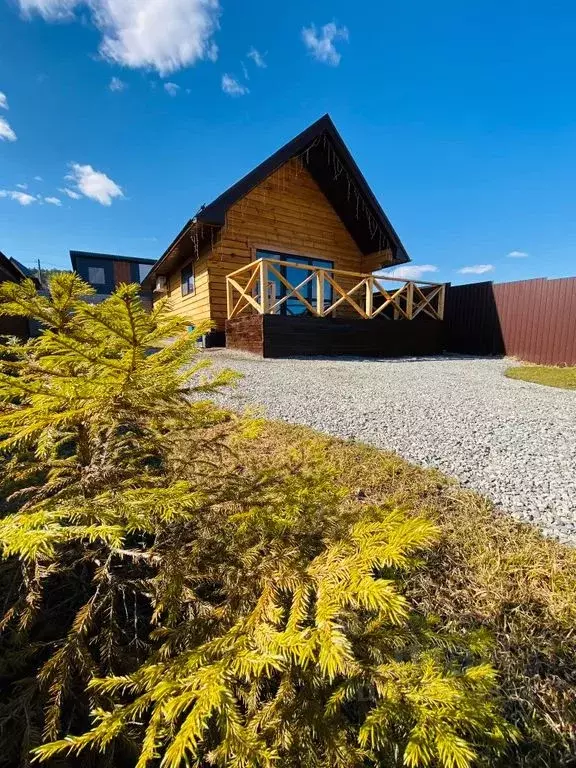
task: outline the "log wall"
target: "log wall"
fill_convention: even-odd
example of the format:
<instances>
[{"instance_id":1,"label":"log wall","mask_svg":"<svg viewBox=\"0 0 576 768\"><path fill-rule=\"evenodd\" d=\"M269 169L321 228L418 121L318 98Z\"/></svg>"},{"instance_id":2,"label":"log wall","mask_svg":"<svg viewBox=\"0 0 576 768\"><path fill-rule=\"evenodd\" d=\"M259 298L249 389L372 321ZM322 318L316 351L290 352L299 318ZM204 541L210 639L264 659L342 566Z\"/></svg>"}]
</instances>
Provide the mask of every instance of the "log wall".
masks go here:
<instances>
[{"instance_id":1,"label":"log wall","mask_svg":"<svg viewBox=\"0 0 576 768\"><path fill-rule=\"evenodd\" d=\"M208 276L210 287L210 314L218 329L223 329L227 315L225 281L226 275L247 264L255 258L257 248L324 259L334 262L334 268L361 273L366 268L361 251L307 169L296 159L292 159L230 208L226 224L208 259ZM347 304L341 307L340 314L351 314L355 311ZM339 276L342 287L351 288L358 281L348 282Z\"/></svg>"}]
</instances>

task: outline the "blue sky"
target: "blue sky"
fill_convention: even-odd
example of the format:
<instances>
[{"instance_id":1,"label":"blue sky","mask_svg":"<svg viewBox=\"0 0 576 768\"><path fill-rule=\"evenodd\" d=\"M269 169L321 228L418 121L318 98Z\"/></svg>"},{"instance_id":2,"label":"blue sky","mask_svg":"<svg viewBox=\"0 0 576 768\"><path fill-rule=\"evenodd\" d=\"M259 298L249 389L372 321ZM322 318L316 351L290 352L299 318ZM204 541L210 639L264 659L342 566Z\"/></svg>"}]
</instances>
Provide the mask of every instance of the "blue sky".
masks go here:
<instances>
[{"instance_id":1,"label":"blue sky","mask_svg":"<svg viewBox=\"0 0 576 768\"><path fill-rule=\"evenodd\" d=\"M402 239L420 276L464 283L480 279L506 280L576 275L576 45L576 8L571 2L480 2L406 0L402 3L292 0L289 4L244 0L0 0L0 250L31 265L39 257L45 266L69 266L68 249L81 249L157 258L192 214L324 112L329 112Z\"/></svg>"}]
</instances>

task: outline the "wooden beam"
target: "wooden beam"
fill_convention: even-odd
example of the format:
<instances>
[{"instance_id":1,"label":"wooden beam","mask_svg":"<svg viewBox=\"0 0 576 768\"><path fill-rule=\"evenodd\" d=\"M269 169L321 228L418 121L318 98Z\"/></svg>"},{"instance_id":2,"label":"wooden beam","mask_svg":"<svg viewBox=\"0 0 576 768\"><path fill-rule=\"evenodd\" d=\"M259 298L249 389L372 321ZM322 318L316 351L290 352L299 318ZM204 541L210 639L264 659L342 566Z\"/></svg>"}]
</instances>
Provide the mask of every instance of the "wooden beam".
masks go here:
<instances>
[{"instance_id":1,"label":"wooden beam","mask_svg":"<svg viewBox=\"0 0 576 768\"><path fill-rule=\"evenodd\" d=\"M373 295L374 279L371 275L370 277L366 279L366 290L365 311L368 318L371 319L373 315Z\"/></svg>"},{"instance_id":2,"label":"wooden beam","mask_svg":"<svg viewBox=\"0 0 576 768\"><path fill-rule=\"evenodd\" d=\"M233 286L249 304L253 306L259 314L262 314L261 306L251 295L246 293L244 288L237 283L233 278L228 277L228 279Z\"/></svg>"},{"instance_id":3,"label":"wooden beam","mask_svg":"<svg viewBox=\"0 0 576 768\"><path fill-rule=\"evenodd\" d=\"M446 284L442 284L441 289L438 300L438 317L440 320L444 320L445 307L446 289Z\"/></svg>"},{"instance_id":4,"label":"wooden beam","mask_svg":"<svg viewBox=\"0 0 576 768\"><path fill-rule=\"evenodd\" d=\"M276 309L288 299L294 296L314 315L316 316L316 309L299 293L299 289L301 288L314 278L314 273L313 271L300 283L296 287L292 286L280 272L273 266L269 265L270 270L281 282L287 289L289 293L273 305L272 309Z\"/></svg>"},{"instance_id":5,"label":"wooden beam","mask_svg":"<svg viewBox=\"0 0 576 768\"><path fill-rule=\"evenodd\" d=\"M419 313L429 307L430 309L438 319L441 319L437 311L432 304L433 299L437 297L441 292L442 286L438 285L435 289L431 290L428 295L423 294L417 286L414 286L415 292L421 297L413 312L412 319L416 317Z\"/></svg>"},{"instance_id":6,"label":"wooden beam","mask_svg":"<svg viewBox=\"0 0 576 768\"><path fill-rule=\"evenodd\" d=\"M409 281L406 286L406 316L408 320L413 320L413 305L414 283Z\"/></svg>"},{"instance_id":7,"label":"wooden beam","mask_svg":"<svg viewBox=\"0 0 576 768\"><path fill-rule=\"evenodd\" d=\"M359 315L365 319L369 319L364 310L351 298L351 294L363 286L366 276L353 288L347 292L334 280L326 273L326 279L341 296L342 297L330 306L326 311L326 313L332 311L345 301L349 303L356 310Z\"/></svg>"},{"instance_id":8,"label":"wooden beam","mask_svg":"<svg viewBox=\"0 0 576 768\"><path fill-rule=\"evenodd\" d=\"M316 302L317 312L320 317L323 317L325 309L324 304L324 284L325 276L323 270L318 270L316 273Z\"/></svg>"},{"instance_id":9,"label":"wooden beam","mask_svg":"<svg viewBox=\"0 0 576 768\"><path fill-rule=\"evenodd\" d=\"M268 264L265 259L261 259L259 266L260 297L261 313L265 315L268 311Z\"/></svg>"},{"instance_id":10,"label":"wooden beam","mask_svg":"<svg viewBox=\"0 0 576 768\"><path fill-rule=\"evenodd\" d=\"M386 307L392 305L394 308L394 319L397 320L402 315L408 319L406 313L400 303L406 289L406 284L398 289L392 294L390 294L378 284L377 279L375 282L377 288L381 294L385 297L386 301L372 312L374 317L383 312Z\"/></svg>"},{"instance_id":11,"label":"wooden beam","mask_svg":"<svg viewBox=\"0 0 576 768\"><path fill-rule=\"evenodd\" d=\"M248 305L247 303L243 308L239 310L239 307L243 300L245 300L245 295L251 292L259 276L259 272L258 265L254 263L253 267L256 267L253 272L248 282L244 288L243 292L234 306L232 312L230 319L234 317L245 309ZM227 278L227 289L228 291L229 282Z\"/></svg>"},{"instance_id":12,"label":"wooden beam","mask_svg":"<svg viewBox=\"0 0 576 768\"><path fill-rule=\"evenodd\" d=\"M233 300L233 287L227 278L226 281L226 290L227 312L227 318L232 320L233 314L233 306L232 308Z\"/></svg>"}]
</instances>

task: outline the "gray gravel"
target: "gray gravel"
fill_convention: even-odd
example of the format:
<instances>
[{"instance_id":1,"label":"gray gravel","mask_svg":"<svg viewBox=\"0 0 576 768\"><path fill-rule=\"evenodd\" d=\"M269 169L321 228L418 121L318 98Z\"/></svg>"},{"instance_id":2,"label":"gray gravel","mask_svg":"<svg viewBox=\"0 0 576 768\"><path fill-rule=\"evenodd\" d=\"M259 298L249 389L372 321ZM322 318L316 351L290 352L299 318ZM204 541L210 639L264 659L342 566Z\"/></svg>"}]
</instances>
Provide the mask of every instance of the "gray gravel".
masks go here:
<instances>
[{"instance_id":1,"label":"gray gravel","mask_svg":"<svg viewBox=\"0 0 576 768\"><path fill-rule=\"evenodd\" d=\"M508 379L503 374L510 360L447 357L421 359L375 360L340 358L266 360L223 350L207 352L217 366L231 367L245 375L240 384L221 398L228 406L261 405L269 417L306 425L338 437L353 439L397 452L401 456L425 467L434 467L491 498L498 506L522 520L538 525L545 534L576 544L576 393Z\"/></svg>"}]
</instances>

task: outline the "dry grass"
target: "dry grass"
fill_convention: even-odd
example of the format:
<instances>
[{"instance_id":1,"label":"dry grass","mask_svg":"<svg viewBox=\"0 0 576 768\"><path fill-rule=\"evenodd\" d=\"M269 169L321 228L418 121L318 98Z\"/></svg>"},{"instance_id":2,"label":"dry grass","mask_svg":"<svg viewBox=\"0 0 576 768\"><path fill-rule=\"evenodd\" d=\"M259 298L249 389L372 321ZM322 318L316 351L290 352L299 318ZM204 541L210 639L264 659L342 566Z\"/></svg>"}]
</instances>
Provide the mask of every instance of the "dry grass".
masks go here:
<instances>
[{"instance_id":1,"label":"dry grass","mask_svg":"<svg viewBox=\"0 0 576 768\"><path fill-rule=\"evenodd\" d=\"M523 365L525 366L512 367L507 370L505 375L510 378L516 379L548 386L573 390L576 390L576 367L563 367L530 365Z\"/></svg>"},{"instance_id":2,"label":"dry grass","mask_svg":"<svg viewBox=\"0 0 576 768\"><path fill-rule=\"evenodd\" d=\"M576 766L576 550L543 538L537 531L495 511L491 503L472 492L465 491L436 471L419 469L396 456L369 447L321 436L305 428L273 423L267 425L250 450L272 461L293 447L321 446L336 468L338 478L349 490L349 504L393 504L416 514L425 514L439 524L443 534L441 545L429 555L418 572L405 586L414 601L424 612L437 615L454 628L486 627L493 638L493 661L499 670L509 718L523 731L522 743L502 766Z\"/></svg>"}]
</instances>

